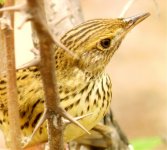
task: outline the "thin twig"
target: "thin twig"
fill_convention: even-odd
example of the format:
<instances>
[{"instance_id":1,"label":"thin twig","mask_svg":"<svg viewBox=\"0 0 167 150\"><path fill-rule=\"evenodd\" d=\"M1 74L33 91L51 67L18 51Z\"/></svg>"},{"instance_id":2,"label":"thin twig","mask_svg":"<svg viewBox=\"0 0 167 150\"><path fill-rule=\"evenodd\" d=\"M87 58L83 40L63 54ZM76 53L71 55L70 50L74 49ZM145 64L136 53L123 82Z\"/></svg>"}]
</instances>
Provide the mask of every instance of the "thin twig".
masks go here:
<instances>
[{"instance_id":1,"label":"thin twig","mask_svg":"<svg viewBox=\"0 0 167 150\"><path fill-rule=\"evenodd\" d=\"M5 40L5 34L4 36L2 29L1 31L1 27L0 28L0 61L1 59L0 68L0 74L4 74L6 71L6 54L5 47L5 43L4 38ZM2 17L1 19L2 16L2 13L0 13L0 21L1 22ZM4 6L0 5L0 8ZM1 23L0 23L0 27L1 25Z\"/></svg>"},{"instance_id":2,"label":"thin twig","mask_svg":"<svg viewBox=\"0 0 167 150\"><path fill-rule=\"evenodd\" d=\"M40 5L44 3L43 1L35 0L36 1L29 0L27 2L31 10L36 10L36 14L32 14L33 18L32 22L35 30L36 30L39 40L39 46L41 59L40 66L40 70L43 83L43 85L45 96L45 105L47 113L48 125L48 139L50 150L62 150L63 148L63 126L61 117L59 114L55 114L54 112L59 106L60 99L58 95L58 92L56 83L56 79L54 70L53 55L53 42L52 38L48 32L48 30L46 27L46 23L44 22L45 18L44 15L45 13L43 9L41 9ZM54 126L53 121L55 116L57 119L57 126ZM42 21L42 16L40 15L43 15L43 19ZM45 6L41 7L44 8L44 7Z\"/></svg>"},{"instance_id":3,"label":"thin twig","mask_svg":"<svg viewBox=\"0 0 167 150\"><path fill-rule=\"evenodd\" d=\"M131 6L136 0L128 0L128 1L122 10L121 14L120 14L119 18L123 18L124 17Z\"/></svg>"},{"instance_id":4,"label":"thin twig","mask_svg":"<svg viewBox=\"0 0 167 150\"><path fill-rule=\"evenodd\" d=\"M6 12L3 15L7 16L5 18L10 21L5 21L11 24L7 24L3 25L6 27L3 29L3 33L5 36L5 44L7 60L7 89L8 95L7 93L8 99L8 105L9 123L9 128L10 138L9 145L12 150L21 150L21 145L20 141L21 137L19 115L19 109L17 99L17 89L16 82L15 61L14 42L14 31L11 29L14 28L14 15L10 13ZM13 5L14 3L14 1L12 0L8 0L6 4L8 6Z\"/></svg>"},{"instance_id":5,"label":"thin twig","mask_svg":"<svg viewBox=\"0 0 167 150\"><path fill-rule=\"evenodd\" d=\"M67 54L68 54L74 59L78 60L80 59L76 54L71 51L60 42L58 38L53 35L51 30L47 27L46 22L45 24L43 18L39 17L41 18L41 22L43 22L43 25L47 31L50 35L48 36L51 36L53 41L57 44L57 46L61 47L63 50L67 52ZM20 12L23 11L27 11L29 6L28 5L28 8L26 4L22 4L20 5L12 6L0 9L0 12L7 11L13 11L11 12L16 11ZM28 15L27 12L23 12L27 14L26 15L22 21L21 26L20 24L19 29L21 29L25 23L32 20L33 19L30 12L29 13Z\"/></svg>"},{"instance_id":6,"label":"thin twig","mask_svg":"<svg viewBox=\"0 0 167 150\"><path fill-rule=\"evenodd\" d=\"M122 10L119 17L120 18L126 17L125 16L129 9L137 0L128 0L128 1ZM157 16L160 17L160 13L159 6L156 0L152 0L155 6L156 10Z\"/></svg>"},{"instance_id":7,"label":"thin twig","mask_svg":"<svg viewBox=\"0 0 167 150\"><path fill-rule=\"evenodd\" d=\"M159 16L160 18L160 13L159 6L156 0L153 0L156 10L158 18Z\"/></svg>"},{"instance_id":8,"label":"thin twig","mask_svg":"<svg viewBox=\"0 0 167 150\"><path fill-rule=\"evenodd\" d=\"M46 118L48 119L48 124L49 132L48 130L50 144L50 148L55 150L56 149L61 149L63 144L62 145L63 134L62 134L64 127L61 122L61 117L63 117L67 119L81 128L88 133L89 133L85 127L84 127L77 121L71 116L64 111L59 105L60 97L59 99L58 92L56 82L54 62L53 61L53 51L55 43L62 48L64 47L65 48L63 44L61 47L50 32L46 24L44 12L41 6L42 2L37 0L35 1L31 0L27 0L27 4L21 6L24 8L13 6L9 8L4 8L3 11L8 11L6 10L15 11L19 11L19 10L23 13L25 13L25 17L30 16L31 16L31 20L38 36L39 40L39 47L41 56L41 60L40 67L43 84L45 94L46 106L47 114ZM55 122L55 115L57 119L57 126L55 126L55 123L53 125L53 118ZM25 19L27 22L26 18ZM55 144L58 143L60 144Z\"/></svg>"}]
</instances>

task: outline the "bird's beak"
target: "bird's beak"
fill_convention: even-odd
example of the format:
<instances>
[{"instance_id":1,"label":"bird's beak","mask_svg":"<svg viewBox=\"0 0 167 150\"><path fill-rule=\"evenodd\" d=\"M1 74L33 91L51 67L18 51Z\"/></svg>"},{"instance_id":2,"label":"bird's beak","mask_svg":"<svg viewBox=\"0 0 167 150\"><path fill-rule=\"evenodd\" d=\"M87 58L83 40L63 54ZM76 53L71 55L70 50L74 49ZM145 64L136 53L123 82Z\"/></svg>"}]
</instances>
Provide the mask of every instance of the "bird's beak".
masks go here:
<instances>
[{"instance_id":1,"label":"bird's beak","mask_svg":"<svg viewBox=\"0 0 167 150\"><path fill-rule=\"evenodd\" d=\"M123 17L123 21L128 25L126 27L127 31L131 30L133 28L138 24L144 20L151 15L149 14L151 13L142 13L144 14L140 14L132 17L124 18Z\"/></svg>"}]
</instances>

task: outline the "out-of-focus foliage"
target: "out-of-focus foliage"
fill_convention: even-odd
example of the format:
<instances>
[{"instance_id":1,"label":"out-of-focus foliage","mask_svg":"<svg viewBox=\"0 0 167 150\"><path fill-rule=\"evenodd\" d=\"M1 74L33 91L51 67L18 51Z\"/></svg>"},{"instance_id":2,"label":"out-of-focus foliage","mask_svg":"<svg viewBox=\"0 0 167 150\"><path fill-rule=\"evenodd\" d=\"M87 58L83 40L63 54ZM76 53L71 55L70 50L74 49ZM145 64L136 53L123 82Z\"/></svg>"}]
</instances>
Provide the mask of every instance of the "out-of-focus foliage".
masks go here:
<instances>
[{"instance_id":1,"label":"out-of-focus foliage","mask_svg":"<svg viewBox=\"0 0 167 150\"><path fill-rule=\"evenodd\" d=\"M134 148L134 150L152 150L161 144L161 139L157 137L151 137L149 138L144 138L140 139L132 140L132 144Z\"/></svg>"},{"instance_id":2,"label":"out-of-focus foliage","mask_svg":"<svg viewBox=\"0 0 167 150\"><path fill-rule=\"evenodd\" d=\"M4 4L5 2L5 0L0 0L0 4Z\"/></svg>"}]
</instances>

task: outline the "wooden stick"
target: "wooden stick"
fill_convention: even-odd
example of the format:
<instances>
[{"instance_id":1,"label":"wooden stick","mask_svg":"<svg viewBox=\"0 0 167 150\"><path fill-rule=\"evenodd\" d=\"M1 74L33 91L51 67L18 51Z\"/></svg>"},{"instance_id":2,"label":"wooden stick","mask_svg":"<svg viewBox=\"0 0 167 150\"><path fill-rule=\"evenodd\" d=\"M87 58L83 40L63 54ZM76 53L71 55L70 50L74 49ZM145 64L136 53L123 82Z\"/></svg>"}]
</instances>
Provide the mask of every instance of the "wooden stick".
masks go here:
<instances>
[{"instance_id":1,"label":"wooden stick","mask_svg":"<svg viewBox=\"0 0 167 150\"><path fill-rule=\"evenodd\" d=\"M40 14L44 14L44 10L42 9L38 9L37 15L39 15L39 16L33 16L34 18L33 26L37 33L39 40L39 45L41 60L40 65L40 69L45 95L45 106L47 111L48 127L48 139L50 150L63 150L63 126L61 116L57 113L56 115L55 113L55 109L56 111L59 106L60 100L58 93L56 81L55 70L53 58L53 42L52 38L45 27L47 27L38 19L40 19ZM44 3L38 0L34 1L30 0L28 1L27 1L29 6L33 6L35 8L44 8L44 6L40 7L41 3L44 4ZM57 126L53 125L55 117L57 120Z\"/></svg>"},{"instance_id":2,"label":"wooden stick","mask_svg":"<svg viewBox=\"0 0 167 150\"><path fill-rule=\"evenodd\" d=\"M10 129L9 127L10 138L9 145L11 149L12 150L21 150L21 145L20 140L21 142L20 128L19 113L19 109L17 99L17 95L16 76L15 61L14 42L14 29L13 31L14 25L14 17L13 13L6 12L2 15L5 15L7 20L9 21L9 24L5 24L5 28L2 30L5 38L4 41L5 41L5 45L7 61L7 87L8 107L9 123ZM8 0L5 5L5 6L9 6L14 5L14 0Z\"/></svg>"}]
</instances>

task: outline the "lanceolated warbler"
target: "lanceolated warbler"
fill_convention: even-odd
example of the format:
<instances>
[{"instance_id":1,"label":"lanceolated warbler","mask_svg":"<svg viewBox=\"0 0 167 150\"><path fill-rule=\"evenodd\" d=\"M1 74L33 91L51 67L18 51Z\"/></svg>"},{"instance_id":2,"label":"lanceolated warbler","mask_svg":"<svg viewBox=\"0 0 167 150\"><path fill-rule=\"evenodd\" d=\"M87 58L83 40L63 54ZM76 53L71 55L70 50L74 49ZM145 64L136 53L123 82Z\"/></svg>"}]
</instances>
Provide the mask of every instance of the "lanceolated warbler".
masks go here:
<instances>
[{"instance_id":1,"label":"lanceolated warbler","mask_svg":"<svg viewBox=\"0 0 167 150\"><path fill-rule=\"evenodd\" d=\"M61 42L71 51L78 56L80 60L73 59L67 52L60 48L56 48L54 53L56 74L58 83L58 89L62 107L70 114L74 117L81 116L91 113L93 114L80 120L80 123L89 130L93 128L103 117L107 112L110 105L112 94L112 86L110 78L105 72L104 70L116 50L117 50L126 34L140 22L149 16L149 13L145 13L134 17L111 19L96 19L85 22L69 31L61 38ZM17 78L18 96L20 120L22 135L24 137L30 136L34 129L44 110L44 94L39 69L35 66L17 70ZM6 141L8 142L9 121L8 120L7 96L6 83L7 81L6 76L0 76L0 128L4 133ZM70 141L84 134L85 132L74 124L69 124L65 130L64 137L65 141ZM31 145L47 141L47 137L46 122L39 129L31 142Z\"/></svg>"}]
</instances>

